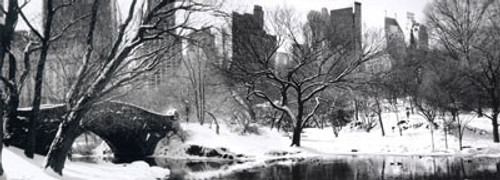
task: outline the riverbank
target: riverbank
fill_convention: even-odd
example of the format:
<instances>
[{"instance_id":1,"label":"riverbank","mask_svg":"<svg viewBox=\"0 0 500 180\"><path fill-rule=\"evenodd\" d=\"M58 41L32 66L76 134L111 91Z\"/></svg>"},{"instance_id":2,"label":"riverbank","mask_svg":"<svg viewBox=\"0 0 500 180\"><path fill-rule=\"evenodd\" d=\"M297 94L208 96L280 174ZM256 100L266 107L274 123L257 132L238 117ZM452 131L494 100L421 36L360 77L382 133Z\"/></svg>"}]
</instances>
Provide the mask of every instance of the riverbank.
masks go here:
<instances>
[{"instance_id":1,"label":"riverbank","mask_svg":"<svg viewBox=\"0 0 500 180\"><path fill-rule=\"evenodd\" d=\"M260 127L257 134L242 134L229 126L222 124L217 135L215 127L211 128L207 125L202 126L197 123L182 123L181 126L187 135L184 142L173 140L170 144L159 151L158 156L171 159L181 159L193 161L241 161L241 163L235 163L216 169L207 168L203 171L192 171L185 165L181 165L182 169L172 170L175 174L183 174L183 178L206 178L219 177L251 169L257 169L278 164L294 164L308 159L343 156L392 157L414 157L418 158L427 157L474 158L485 157L500 158L500 145L496 144L486 135L474 135L467 132L463 145L468 147L459 151L458 140L454 135L448 134L447 139L449 145L446 149L444 134L441 130L434 130L434 151L432 147L430 131L424 126L404 130L401 137L398 130L392 131L390 117L387 117L387 126L386 135L382 137L380 128L374 128L369 132L356 128L345 127L336 138L331 127L322 129L316 128L306 128L302 134L302 147L290 147L291 139L291 134L277 131L268 127ZM245 158L228 160L215 157L193 156L186 153L189 148L194 146L205 148L206 153L215 149L224 150L221 154L241 154L246 156ZM413 122L419 123L421 119L415 115Z\"/></svg>"},{"instance_id":2,"label":"riverbank","mask_svg":"<svg viewBox=\"0 0 500 180\"><path fill-rule=\"evenodd\" d=\"M196 123L182 123L181 125L187 135L185 142L174 142L158 153L158 155L172 158L180 158L203 159L203 157L189 156L184 153L187 147L194 145L209 148L224 148L233 153L245 155L254 159L266 159L281 156L303 157L321 155L356 154L397 155L411 155L434 156L444 155L449 156L477 156L500 157L500 144L493 143L489 134L476 134L470 130L466 130L463 142L464 149L460 151L458 139L455 135L449 133L445 135L443 129L436 129L433 133L434 138L432 138L430 130L424 125L417 127L411 126L400 134L397 128L392 129L390 121L390 116L386 122L385 135L381 136L381 129L378 127L373 128L369 133L356 127L352 128L346 127L341 131L338 137L335 136L331 127L319 128L305 128L302 134L301 147L290 147L291 139L291 133L279 132L275 129L271 129L268 127L260 127L258 134L243 134L232 131L230 127L222 124L217 135L214 127L210 128L208 125L202 126ZM417 124L424 120L419 117L414 117L411 121Z\"/></svg>"}]
</instances>

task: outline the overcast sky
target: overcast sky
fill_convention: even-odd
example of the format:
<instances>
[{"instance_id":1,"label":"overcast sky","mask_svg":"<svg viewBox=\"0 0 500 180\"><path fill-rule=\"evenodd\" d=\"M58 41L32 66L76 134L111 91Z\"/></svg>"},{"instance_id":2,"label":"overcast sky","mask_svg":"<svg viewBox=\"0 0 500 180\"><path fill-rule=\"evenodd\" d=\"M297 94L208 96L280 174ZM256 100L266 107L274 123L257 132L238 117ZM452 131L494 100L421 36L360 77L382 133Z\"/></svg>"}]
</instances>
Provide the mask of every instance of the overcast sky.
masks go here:
<instances>
[{"instance_id":1,"label":"overcast sky","mask_svg":"<svg viewBox=\"0 0 500 180\"><path fill-rule=\"evenodd\" d=\"M363 23L370 27L383 27L384 18L387 14L388 17L397 17L398 20L403 29L406 24L406 12L414 12L417 20L418 21L422 22L423 18L423 11L427 3L432 0L356 0L362 3L362 15ZM272 10L275 6L290 7L296 9L300 13L304 15L311 10L320 10L324 7L328 8L329 10L348 7L352 6L354 1L352 0L226 0L225 10L230 11L251 12L253 8L253 5L257 4L263 6L264 11ZM31 0L30 4L26 7L25 11L32 19L40 18L41 7L42 5L42 0ZM132 0L117 0L121 7L125 7ZM25 25L21 25L20 29L25 29Z\"/></svg>"}]
</instances>

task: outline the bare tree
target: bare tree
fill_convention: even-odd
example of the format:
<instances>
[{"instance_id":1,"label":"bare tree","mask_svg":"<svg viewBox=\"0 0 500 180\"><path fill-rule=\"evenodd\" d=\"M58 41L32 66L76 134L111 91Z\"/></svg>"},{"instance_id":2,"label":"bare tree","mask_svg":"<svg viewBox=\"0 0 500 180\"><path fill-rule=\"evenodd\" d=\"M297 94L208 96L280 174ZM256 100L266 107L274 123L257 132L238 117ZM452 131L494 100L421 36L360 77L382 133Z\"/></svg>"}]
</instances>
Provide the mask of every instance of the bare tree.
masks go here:
<instances>
[{"instance_id":1,"label":"bare tree","mask_svg":"<svg viewBox=\"0 0 500 180\"><path fill-rule=\"evenodd\" d=\"M28 21L22 10L28 3L18 4L18 2L14 0L9 0L7 8L0 6L2 13L5 13L5 23L0 26L1 35L0 60L0 64L2 68L0 71L0 79L4 86L2 86L2 91L7 96L3 96L1 105L2 115L7 121L17 119L17 109L19 106L21 93L25 83L29 76L31 68L31 55L36 52L42 53L44 48L42 39L40 39L41 35L32 27L32 22ZM30 30L35 34L35 38L29 35L30 33L15 32L15 30L19 17L28 25ZM33 152L30 148L31 146L28 142L25 153L29 157L33 158ZM8 71L6 75L2 72L5 59L8 59L7 66ZM46 45L57 38L50 39L45 39ZM29 133L34 132L30 128ZM2 132L3 135L3 128L0 128Z\"/></svg>"},{"instance_id":2,"label":"bare tree","mask_svg":"<svg viewBox=\"0 0 500 180\"><path fill-rule=\"evenodd\" d=\"M16 70L15 64L16 63L12 64L13 59L13 55L9 53L11 48L12 41L18 17L17 12L19 8L18 4L16 0L9 0L7 8L3 8L3 4L0 4L1 11L0 13L5 14L5 23L0 25L0 78L3 84L2 88L0 92L1 94L7 93L11 94L16 92L16 87L11 83L10 78L5 78L3 75L4 60L7 55L9 58L9 76L12 75L12 66ZM2 154L1 152L3 145L3 131L4 113L6 106L5 99L4 101L3 96L0 103L0 114L2 119L0 122L0 135L1 133L0 141L1 145L0 150L0 159ZM0 176L3 176L4 171L1 161L0 164Z\"/></svg>"},{"instance_id":3,"label":"bare tree","mask_svg":"<svg viewBox=\"0 0 500 180\"><path fill-rule=\"evenodd\" d=\"M381 69L376 70L371 68L371 72L367 70L367 82L364 83L360 90L366 97L368 105L367 109L377 115L378 123L380 125L382 136L385 136L386 132L385 132L383 120L382 115L384 109L383 104L384 99L391 99L388 95L389 90L392 85L388 78L390 74L389 69L385 69L380 67L377 67ZM380 60L385 60L381 58Z\"/></svg>"},{"instance_id":4,"label":"bare tree","mask_svg":"<svg viewBox=\"0 0 500 180\"><path fill-rule=\"evenodd\" d=\"M110 50L106 53L104 57L93 57L94 47L93 37L95 28L98 7L98 0L93 2L90 20L88 22L90 27L87 33L83 58L75 79L68 93L66 106L67 112L57 131L56 136L50 147L47 157L45 167L50 168L57 173L62 175L62 171L66 157L79 131L79 125L81 120L89 110L93 104L104 99L109 98L110 93L118 88L134 82L143 74L154 70L160 62L164 60L166 53L172 50L172 47L156 47L144 53L135 53L139 46L146 42L170 37L172 36L180 38L177 30L185 28L187 20L181 23L166 27L161 25L177 12L184 11L192 12L205 10L208 6L188 0L176 3L176 0L169 0L157 1L155 4L147 5L151 8L143 9L145 5L136 0L132 1L131 5L127 12L126 17L119 26L117 36L110 46Z\"/></svg>"},{"instance_id":5,"label":"bare tree","mask_svg":"<svg viewBox=\"0 0 500 180\"><path fill-rule=\"evenodd\" d=\"M22 10L28 3L27 1L19 5L17 1L9 1L7 9L2 8L2 12L6 12L6 22L5 26L2 26L2 48L0 55L2 67L3 67L4 61L3 61L7 56L8 62L8 72L6 77L2 72L0 78L5 86L3 88L7 95L4 104L6 105L5 114L6 120L12 120L17 118L17 109L19 105L21 93L25 83L29 76L31 69L31 55L36 52L40 54L39 64L45 61L48 48L48 45L53 41L57 40L59 36L52 37L50 36L44 36L41 34L33 27L32 22L28 21ZM28 131L31 137L27 143L25 154L32 159L34 148L34 140L33 123L36 121L30 118L31 127ZM28 25L31 33L14 32L19 17ZM51 25L49 24L43 27L50 30L51 29L46 27ZM34 34L34 36L30 36L29 34ZM47 4L52 2L44 2ZM45 57L41 56L45 53ZM41 66L37 66L39 69Z\"/></svg>"},{"instance_id":6,"label":"bare tree","mask_svg":"<svg viewBox=\"0 0 500 180\"><path fill-rule=\"evenodd\" d=\"M322 94L320 98L324 101L323 105L318 109L318 113L323 113L320 116L323 125L324 118L330 121L335 137L338 137L343 127L347 125L351 121L354 111L350 104L350 97L347 95L348 93L340 91L337 89L328 89Z\"/></svg>"},{"instance_id":7,"label":"bare tree","mask_svg":"<svg viewBox=\"0 0 500 180\"><path fill-rule=\"evenodd\" d=\"M491 109L491 114L486 116L491 119L493 131L493 139L496 143L500 142L500 138L498 130L498 115L500 112L500 95L499 74L498 52L496 48L498 40L498 29L494 30L498 22L498 8L491 8L498 5L498 2L492 0L484 1L456 0L439 0L433 2L426 11L426 16L431 29L434 33L437 39L438 44L445 52L448 56L461 64L460 68L466 75L480 93L476 94L476 100L475 104L479 104L478 114L482 115L481 106L482 102L486 102L487 107Z\"/></svg>"},{"instance_id":8,"label":"bare tree","mask_svg":"<svg viewBox=\"0 0 500 180\"><path fill-rule=\"evenodd\" d=\"M485 102L492 112L484 115L492 121L494 142L500 143L500 138L498 126L498 117L500 113L500 55L498 48L500 45L500 19L500 2L495 1L488 10L486 20L483 27L481 28L479 41L473 47L479 57L474 59L474 63L467 69L470 78L481 94L480 95L481 102Z\"/></svg>"},{"instance_id":9,"label":"bare tree","mask_svg":"<svg viewBox=\"0 0 500 180\"><path fill-rule=\"evenodd\" d=\"M193 99L195 104L196 116L201 125L203 125L205 121L206 105L206 91L207 87L208 71L209 67L215 59L215 50L214 37L211 33L209 29L207 30L191 34L191 41L188 48L188 57L183 60L183 64L187 70L188 74L188 78L190 82L191 86Z\"/></svg>"},{"instance_id":10,"label":"bare tree","mask_svg":"<svg viewBox=\"0 0 500 180\"><path fill-rule=\"evenodd\" d=\"M319 94L329 87L338 86L349 82L355 78L354 74L364 62L378 55L378 47L368 46L356 49L355 40L347 38L333 31L323 31L332 33L321 36L312 35L315 30L313 24L303 25L291 9L279 9L270 17L272 30L276 33L276 37L262 34L254 34L250 36L243 36L233 40L233 52L239 52L246 55L244 61L233 58L231 65L231 76L238 79L248 89L248 95L269 103L274 108L284 113L291 119L293 128L292 146L300 146L301 133L303 128L311 119L319 107ZM279 47L284 47L289 42L288 51L290 57L279 63L273 57L277 55Z\"/></svg>"},{"instance_id":11,"label":"bare tree","mask_svg":"<svg viewBox=\"0 0 500 180\"><path fill-rule=\"evenodd\" d=\"M55 8L52 0L48 0L47 2L44 2L44 10L45 18L43 24L43 32L41 33L37 30L31 26L30 27L31 31L36 35L40 42L40 55L36 66L36 70L34 92L33 107L29 125L28 138L25 150L25 155L33 159L35 148L35 144L36 134L35 130L36 128L36 124L39 120L39 116L41 100L42 86L45 64L46 63L51 40L52 21L57 10L58 9L64 6L56 6ZM21 14L26 23L27 21L25 16L22 12Z\"/></svg>"},{"instance_id":12,"label":"bare tree","mask_svg":"<svg viewBox=\"0 0 500 180\"><path fill-rule=\"evenodd\" d=\"M474 118L474 116L466 116L462 118L460 116L456 116L455 119L456 122L458 126L457 130L459 141L459 149L462 150L463 148L463 142L464 132L467 128L467 126Z\"/></svg>"},{"instance_id":13,"label":"bare tree","mask_svg":"<svg viewBox=\"0 0 500 180\"><path fill-rule=\"evenodd\" d=\"M23 63L24 69L18 77L18 81L11 80L11 82L18 82L12 84L18 87L16 92L10 93L12 101L8 103L11 110L7 113L11 119L16 118L16 112L19 105L19 99L25 82L28 78L31 69L32 63L31 55L36 52L39 57L36 62L37 63L35 67L36 71L33 93L32 114L29 119L28 136L25 148L25 155L32 158L34 154L36 134L35 130L39 119L39 114L42 97L42 88L46 63L49 55L49 51L51 48L51 44L63 38L68 29L77 23L88 17L88 15L83 15L79 17L60 25L61 27L58 32L53 30L53 22L57 12L73 5L76 1L71 1L59 3L50 0L43 2L43 22L41 31L33 26L34 23L29 20L20 7L17 12L27 26L32 36L27 37L26 44L21 54L21 58ZM10 73L11 79L16 78L17 74L13 71ZM16 66L16 60L11 60L10 66ZM21 6L23 7L29 2L27 1Z\"/></svg>"}]
</instances>

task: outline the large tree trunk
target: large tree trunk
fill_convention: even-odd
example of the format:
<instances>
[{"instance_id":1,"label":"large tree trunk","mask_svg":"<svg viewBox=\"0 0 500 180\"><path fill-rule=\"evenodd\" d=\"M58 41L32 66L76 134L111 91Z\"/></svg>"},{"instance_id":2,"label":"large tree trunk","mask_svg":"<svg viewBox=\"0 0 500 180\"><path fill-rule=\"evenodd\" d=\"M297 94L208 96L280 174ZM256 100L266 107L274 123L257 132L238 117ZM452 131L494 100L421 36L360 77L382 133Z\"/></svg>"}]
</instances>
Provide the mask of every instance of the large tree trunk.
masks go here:
<instances>
[{"instance_id":1,"label":"large tree trunk","mask_svg":"<svg viewBox=\"0 0 500 180\"><path fill-rule=\"evenodd\" d=\"M459 149L462 150L463 148L463 143L462 145L463 135L463 131L464 127L462 127L462 123L460 119L460 118L457 113L452 112L452 114L453 122L457 122L458 126L458 133Z\"/></svg>"},{"instance_id":2,"label":"large tree trunk","mask_svg":"<svg viewBox=\"0 0 500 180\"><path fill-rule=\"evenodd\" d=\"M3 125L4 117L3 119L4 113L4 111L5 105L3 101L4 100L0 100L0 133L0 177L3 176L4 173L2 161L3 141L3 137L4 131L3 132L4 127Z\"/></svg>"},{"instance_id":3,"label":"large tree trunk","mask_svg":"<svg viewBox=\"0 0 500 180\"><path fill-rule=\"evenodd\" d=\"M340 132L339 128L333 125L332 126L332 127L334 134L335 137L338 138L339 130Z\"/></svg>"},{"instance_id":4,"label":"large tree trunk","mask_svg":"<svg viewBox=\"0 0 500 180\"><path fill-rule=\"evenodd\" d=\"M39 120L40 105L41 103L42 89L44 70L50 44L50 39L52 24L52 20L54 16L55 11L53 11L53 0L49 0L45 3L46 7L46 21L44 22L44 26L42 42L40 53L40 57L38 61L36 74L35 78L34 97L32 107L32 114L30 118L27 145L25 151L25 155L33 159L35 149L36 133L36 125Z\"/></svg>"},{"instance_id":5,"label":"large tree trunk","mask_svg":"<svg viewBox=\"0 0 500 180\"><path fill-rule=\"evenodd\" d=\"M498 122L498 116L499 112L497 111L493 111L492 118L493 133L494 142L496 143L500 143L500 139L498 125L499 125Z\"/></svg>"},{"instance_id":6,"label":"large tree trunk","mask_svg":"<svg viewBox=\"0 0 500 180\"><path fill-rule=\"evenodd\" d=\"M35 78L34 97L32 109L32 114L30 118L29 119L28 138L25 151L24 153L27 157L32 158L33 158L34 154L36 139L36 129L37 123L39 120L40 106L41 102L43 78L45 63L46 57L47 55L48 45L45 45L45 46L47 50L41 52L41 57L37 66L37 70Z\"/></svg>"},{"instance_id":7,"label":"large tree trunk","mask_svg":"<svg viewBox=\"0 0 500 180\"><path fill-rule=\"evenodd\" d=\"M5 56L8 54L8 49L10 49L13 36L15 28L17 23L18 17L18 8L19 8L17 0L8 0L8 6L6 9L5 7L1 10L5 10L8 12L1 12L5 18L3 23L0 23L0 76L4 75L2 71L3 69ZM3 141L3 137L4 131L3 133L4 126L3 128L4 118L4 112L6 109L4 99L0 97L0 157L0 176L3 176L4 172L2 162ZM6 89L5 81L1 90L0 88L0 94L3 94ZM16 67L10 63L14 71L10 70L10 76L14 72ZM11 61L15 61L14 57L9 57ZM2 6L6 4L2 4ZM11 77L8 78L11 79ZM11 96L11 94L8 95Z\"/></svg>"},{"instance_id":8,"label":"large tree trunk","mask_svg":"<svg viewBox=\"0 0 500 180\"><path fill-rule=\"evenodd\" d=\"M293 133L292 139L292 143L291 146L293 146L300 147L301 135L302 128L300 127L295 127ZM297 121L297 125L298 123L300 121Z\"/></svg>"},{"instance_id":9,"label":"large tree trunk","mask_svg":"<svg viewBox=\"0 0 500 180\"><path fill-rule=\"evenodd\" d=\"M296 118L296 124L294 128L292 140L292 142L291 146L301 147L300 146L301 137L302 127L303 129L302 120L303 109L304 110L303 104L299 103L298 106L298 112ZM300 101L300 94L298 98Z\"/></svg>"},{"instance_id":10,"label":"large tree trunk","mask_svg":"<svg viewBox=\"0 0 500 180\"><path fill-rule=\"evenodd\" d=\"M55 172L61 175L63 170L66 158L70 151L73 143L77 137L80 131L79 124L81 117L85 112L80 111L76 112L70 112L65 120L60 124L56 135L50 147L45 164L45 168L49 167Z\"/></svg>"},{"instance_id":11,"label":"large tree trunk","mask_svg":"<svg viewBox=\"0 0 500 180\"><path fill-rule=\"evenodd\" d=\"M396 123L398 124L400 121L399 116L399 112L398 108L396 104L393 104L393 106L395 110L396 120L397 120ZM398 126L399 133L401 137L402 135L402 129L400 125L396 125Z\"/></svg>"},{"instance_id":12,"label":"large tree trunk","mask_svg":"<svg viewBox=\"0 0 500 180\"><path fill-rule=\"evenodd\" d=\"M376 100L377 110L378 112L377 113L378 117L381 130L382 136L385 136L385 132L383 123L381 113L382 115L382 110L380 106L380 104L378 100L378 99Z\"/></svg>"},{"instance_id":13,"label":"large tree trunk","mask_svg":"<svg viewBox=\"0 0 500 180\"><path fill-rule=\"evenodd\" d=\"M15 120L17 117L17 109L19 105L19 95L17 89L18 85L14 83L16 82L17 66L16 58L11 54L9 54L9 59L8 78L10 82L11 82L13 87L9 88L8 91L8 97L6 101L7 105L7 107L5 107L6 118L9 120Z\"/></svg>"},{"instance_id":14,"label":"large tree trunk","mask_svg":"<svg viewBox=\"0 0 500 180\"><path fill-rule=\"evenodd\" d=\"M378 115L379 122L381 130L382 136L385 136L385 132L383 123L381 113L377 113Z\"/></svg>"}]
</instances>

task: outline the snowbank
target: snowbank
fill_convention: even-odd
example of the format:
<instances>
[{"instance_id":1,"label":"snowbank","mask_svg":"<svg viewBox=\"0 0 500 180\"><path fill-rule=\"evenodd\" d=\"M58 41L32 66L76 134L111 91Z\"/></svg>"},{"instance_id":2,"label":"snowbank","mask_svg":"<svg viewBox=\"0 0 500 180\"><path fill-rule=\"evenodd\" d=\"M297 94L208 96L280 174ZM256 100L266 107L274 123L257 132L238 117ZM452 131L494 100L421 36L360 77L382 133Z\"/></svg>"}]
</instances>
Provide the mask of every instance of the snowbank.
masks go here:
<instances>
[{"instance_id":1,"label":"snowbank","mask_svg":"<svg viewBox=\"0 0 500 180\"><path fill-rule=\"evenodd\" d=\"M8 148L4 148L3 153L3 158L2 160L5 173L3 178L7 179L24 180L45 180L68 179L105 179L114 180L112 179L121 180L142 180L163 178L169 175L169 170L157 167L150 167L146 162L139 161L124 165L102 164L94 164L78 162L71 162L67 159L63 172L64 176L62 178L49 170L44 170L42 167L44 156L37 156L32 160L25 157L21 149L10 147Z\"/></svg>"},{"instance_id":2,"label":"snowbank","mask_svg":"<svg viewBox=\"0 0 500 180\"><path fill-rule=\"evenodd\" d=\"M344 127L338 138L335 138L333 131L331 127L327 127L323 129L315 128L305 128L302 134L301 147L290 147L291 140L290 135L275 131L275 129L271 130L267 127L261 127L259 135L252 134L248 135L242 135L236 132L231 132L230 128L225 125L221 125L219 136L215 132L215 128L209 128L208 125L202 126L196 123L182 123L181 126L187 133L188 137L184 143L178 142L165 148L169 151L162 151L164 156L172 158L196 158L185 156L185 148L175 149L175 147L184 147L187 145L197 145L210 148L225 148L232 152L252 157L255 159L271 159L275 158L282 152L288 156L284 157L302 157L318 155L363 154L404 155L424 155L434 156L438 155L455 156L491 156L500 157L500 145L492 142L492 140L485 136L477 136L466 134L462 144L468 148L461 151L459 148L458 138L452 134L448 134L445 139L445 134L442 128L434 130L434 149L432 146L432 137L426 121L423 117L413 113L407 120L406 112L402 111L397 115L392 112L383 113L384 128L386 135L382 137L379 125L377 126L368 133L355 127L354 128ZM401 137L397 126L397 119L402 120L404 119L408 121L408 129L403 131L403 135ZM420 126L413 126L416 124L420 124Z\"/></svg>"},{"instance_id":3,"label":"snowbank","mask_svg":"<svg viewBox=\"0 0 500 180\"><path fill-rule=\"evenodd\" d=\"M415 155L434 156L438 155L457 156L466 156L481 155L496 156L500 157L500 145L486 142L482 143L477 143L472 139L464 139L464 144L471 147L460 152L458 140L455 136L448 134L447 138L448 144L448 149L446 146L444 132L440 130L434 131L434 151L432 148L432 138L429 129L423 127L415 129L411 128L403 132L403 136L399 136L399 132L392 132L392 130L386 130L386 136L381 136L381 129L375 129L368 133L362 131L347 129L342 131L337 139L334 137L333 130L329 129L315 129L317 128L306 129L302 141L302 148L320 154L328 155L349 154L372 154L395 155Z\"/></svg>"},{"instance_id":4,"label":"snowbank","mask_svg":"<svg viewBox=\"0 0 500 180\"><path fill-rule=\"evenodd\" d=\"M226 125L221 125L219 129L220 133L216 135L215 127L209 129L208 125L202 126L197 123L181 123L181 127L188 135L188 136L184 143L174 142L169 147L165 147L169 151L161 150L160 155L171 158L196 158L194 157L186 157L182 148L189 145L197 145L209 148L218 148L223 147L236 154L243 154L250 157L258 157L267 156L272 152L279 151L296 152L301 150L298 148L290 147L290 141L289 137L274 130L270 130L264 127L259 129L260 133L259 135L254 134L244 135L231 131ZM173 149L179 147L182 149Z\"/></svg>"}]
</instances>

